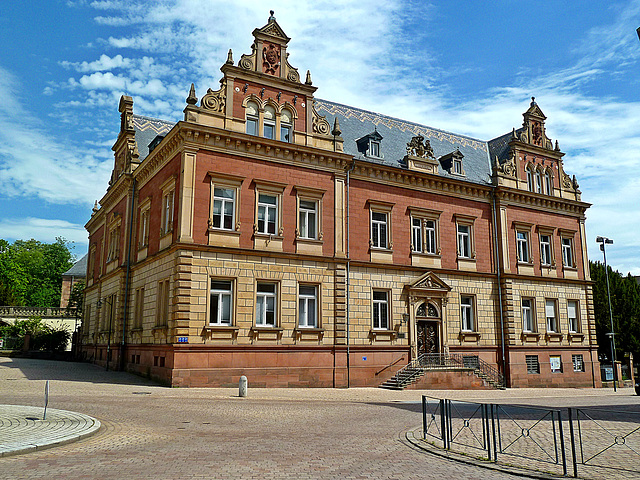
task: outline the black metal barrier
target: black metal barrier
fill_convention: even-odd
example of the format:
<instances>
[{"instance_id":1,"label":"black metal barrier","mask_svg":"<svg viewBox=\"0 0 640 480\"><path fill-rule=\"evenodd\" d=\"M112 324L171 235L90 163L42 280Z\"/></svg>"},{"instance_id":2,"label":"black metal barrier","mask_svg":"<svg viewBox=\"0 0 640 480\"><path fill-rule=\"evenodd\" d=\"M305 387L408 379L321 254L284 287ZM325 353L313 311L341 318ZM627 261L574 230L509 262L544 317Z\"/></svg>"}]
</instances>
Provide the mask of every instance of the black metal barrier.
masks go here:
<instances>
[{"instance_id":1,"label":"black metal barrier","mask_svg":"<svg viewBox=\"0 0 640 480\"><path fill-rule=\"evenodd\" d=\"M526 406L467 402L422 396L423 440L430 440L437 446L494 462L505 459L509 463L539 470L552 465L562 469L562 475L567 476L569 462L573 467L572 475L577 478L579 465L582 475L609 478L612 470L636 474L640 473L640 411L620 411L586 408L569 408L567 422L569 429L568 434L571 451L571 460L567 459L565 443L565 430L561 410Z\"/></svg>"}]
</instances>

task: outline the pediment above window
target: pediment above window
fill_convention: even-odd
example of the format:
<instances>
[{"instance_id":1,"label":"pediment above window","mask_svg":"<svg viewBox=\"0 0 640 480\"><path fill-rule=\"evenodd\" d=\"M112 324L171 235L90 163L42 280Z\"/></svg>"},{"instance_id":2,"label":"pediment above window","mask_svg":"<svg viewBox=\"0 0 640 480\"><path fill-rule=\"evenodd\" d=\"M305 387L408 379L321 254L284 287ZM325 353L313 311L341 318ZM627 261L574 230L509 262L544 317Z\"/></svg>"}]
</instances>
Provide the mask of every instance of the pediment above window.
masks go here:
<instances>
[{"instance_id":1,"label":"pediment above window","mask_svg":"<svg viewBox=\"0 0 640 480\"><path fill-rule=\"evenodd\" d=\"M414 296L418 295L439 296L445 296L452 289L449 285L432 272L427 272L411 284L406 286L410 295Z\"/></svg>"}]
</instances>

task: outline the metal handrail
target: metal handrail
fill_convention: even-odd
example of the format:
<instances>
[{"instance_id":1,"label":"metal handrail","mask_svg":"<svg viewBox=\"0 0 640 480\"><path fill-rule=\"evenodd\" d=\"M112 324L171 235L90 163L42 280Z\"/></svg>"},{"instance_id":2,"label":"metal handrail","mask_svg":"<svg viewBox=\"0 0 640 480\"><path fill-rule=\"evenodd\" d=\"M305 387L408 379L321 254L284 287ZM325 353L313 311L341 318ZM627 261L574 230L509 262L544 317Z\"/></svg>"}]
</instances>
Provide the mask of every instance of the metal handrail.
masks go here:
<instances>
[{"instance_id":1,"label":"metal handrail","mask_svg":"<svg viewBox=\"0 0 640 480\"><path fill-rule=\"evenodd\" d=\"M454 354L421 354L405 366L397 371L395 376L398 380L404 377L413 377L416 370L423 372L429 370L435 370L445 368L467 368L482 376L488 381L498 387L505 387L504 376L493 366L474 355Z\"/></svg>"}]
</instances>

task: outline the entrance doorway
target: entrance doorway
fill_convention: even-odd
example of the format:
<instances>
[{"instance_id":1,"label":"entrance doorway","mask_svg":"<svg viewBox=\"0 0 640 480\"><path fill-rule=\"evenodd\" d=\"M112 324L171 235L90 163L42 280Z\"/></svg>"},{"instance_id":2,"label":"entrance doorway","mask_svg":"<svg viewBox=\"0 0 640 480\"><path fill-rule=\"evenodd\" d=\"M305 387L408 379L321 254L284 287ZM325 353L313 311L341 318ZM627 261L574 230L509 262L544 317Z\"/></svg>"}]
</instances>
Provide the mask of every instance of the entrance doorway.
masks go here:
<instances>
[{"instance_id":1,"label":"entrance doorway","mask_svg":"<svg viewBox=\"0 0 640 480\"><path fill-rule=\"evenodd\" d=\"M430 321L417 321L417 350L418 355L427 354L435 354L439 353L439 347L438 322Z\"/></svg>"}]
</instances>

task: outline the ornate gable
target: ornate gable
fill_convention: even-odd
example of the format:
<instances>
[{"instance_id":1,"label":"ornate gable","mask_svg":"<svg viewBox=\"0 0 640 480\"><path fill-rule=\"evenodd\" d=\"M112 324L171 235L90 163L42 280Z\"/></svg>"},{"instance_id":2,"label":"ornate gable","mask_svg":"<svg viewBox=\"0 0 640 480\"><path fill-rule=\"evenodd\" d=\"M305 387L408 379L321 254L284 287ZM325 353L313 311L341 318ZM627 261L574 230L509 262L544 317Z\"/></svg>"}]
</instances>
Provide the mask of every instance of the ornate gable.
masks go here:
<instances>
[{"instance_id":1,"label":"ornate gable","mask_svg":"<svg viewBox=\"0 0 640 480\"><path fill-rule=\"evenodd\" d=\"M408 291L412 295L444 296L452 289L452 288L436 275L432 272L426 272L413 283L407 286Z\"/></svg>"},{"instance_id":2,"label":"ornate gable","mask_svg":"<svg viewBox=\"0 0 640 480\"><path fill-rule=\"evenodd\" d=\"M521 142L549 150L553 150L553 145L551 140L546 136L545 127L545 123L546 117L541 110L535 101L535 97L532 97L530 107L523 115L524 119L523 124L523 128L521 132L519 138Z\"/></svg>"}]
</instances>

